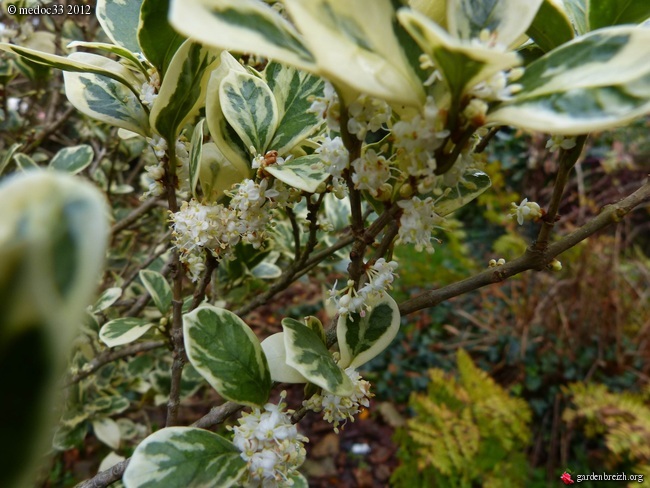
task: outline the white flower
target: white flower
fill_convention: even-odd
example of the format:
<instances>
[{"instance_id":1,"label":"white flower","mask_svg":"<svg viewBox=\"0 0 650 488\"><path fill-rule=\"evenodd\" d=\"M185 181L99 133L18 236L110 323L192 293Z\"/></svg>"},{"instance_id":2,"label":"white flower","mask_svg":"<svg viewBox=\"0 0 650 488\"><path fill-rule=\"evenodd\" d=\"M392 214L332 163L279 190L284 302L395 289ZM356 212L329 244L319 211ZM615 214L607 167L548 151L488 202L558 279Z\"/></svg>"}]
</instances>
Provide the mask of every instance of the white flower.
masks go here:
<instances>
[{"instance_id":1,"label":"white flower","mask_svg":"<svg viewBox=\"0 0 650 488\"><path fill-rule=\"evenodd\" d=\"M371 310L373 306L383 295L386 290L390 289L395 276L394 272L398 265L396 261L387 262L384 258L380 258L370 267L366 271L368 279L367 283L358 290L355 289L353 280L348 280L346 287L341 290L336 290L336 281L329 293L329 300L335 302L340 315L345 315L351 313L358 313L363 317L365 314L366 310Z\"/></svg>"},{"instance_id":2,"label":"white flower","mask_svg":"<svg viewBox=\"0 0 650 488\"><path fill-rule=\"evenodd\" d=\"M307 400L303 401L303 406L316 412L323 411L325 420L333 424L335 433L339 433L339 426L342 421L344 425L349 420L354 422L354 415L360 412L361 406L365 407L369 407L369 399L373 396L370 392L370 383L362 379L359 373L351 368L347 368L345 372L352 382L354 389L352 394L347 397L338 396L325 391L321 394L316 394Z\"/></svg>"},{"instance_id":3,"label":"white flower","mask_svg":"<svg viewBox=\"0 0 650 488\"><path fill-rule=\"evenodd\" d=\"M340 131L340 103L334 87L330 83L326 81L324 85L324 97L316 97L307 112L315 113L325 120L329 129L332 131Z\"/></svg>"},{"instance_id":4,"label":"white flower","mask_svg":"<svg viewBox=\"0 0 650 488\"><path fill-rule=\"evenodd\" d=\"M513 95L521 90L522 86L518 84L508 83L521 77L522 71L520 68L509 72L499 71L486 80L479 83L470 90L470 94L486 101L505 101L511 99Z\"/></svg>"},{"instance_id":5,"label":"white flower","mask_svg":"<svg viewBox=\"0 0 650 488\"><path fill-rule=\"evenodd\" d=\"M149 81L144 82L141 88L140 99L145 106L151 107L158 95L158 92L160 88L160 77L156 69L152 68L153 69L149 71L150 77Z\"/></svg>"},{"instance_id":6,"label":"white flower","mask_svg":"<svg viewBox=\"0 0 650 488\"><path fill-rule=\"evenodd\" d=\"M287 404L283 402L287 392L282 392L279 405L275 405L270 403L266 404L263 411L255 407L251 413L243 413L238 426L230 428L234 433L233 443L241 452L242 459L246 461L248 470L241 481L248 487L279 487L288 485L288 478L294 474L304 461L306 453L303 443L308 442L307 438L299 434L288 413L283 411Z\"/></svg>"},{"instance_id":7,"label":"white flower","mask_svg":"<svg viewBox=\"0 0 650 488\"><path fill-rule=\"evenodd\" d=\"M154 152L155 156L159 159L162 159L166 155L167 147L167 142L163 137L155 136L152 138L148 138L146 139L149 144Z\"/></svg>"},{"instance_id":8,"label":"white flower","mask_svg":"<svg viewBox=\"0 0 650 488\"><path fill-rule=\"evenodd\" d=\"M523 225L525 220L535 220L539 218L543 215L542 211L539 205L535 202L528 202L527 198L524 198L518 206L514 201L511 205L514 211L508 216L516 218L519 225Z\"/></svg>"},{"instance_id":9,"label":"white flower","mask_svg":"<svg viewBox=\"0 0 650 488\"><path fill-rule=\"evenodd\" d=\"M352 162L352 165L355 170L351 177L356 189L363 190L367 190L376 198L381 188L390 178L390 165L386 158L376 153L373 149L368 149L362 157Z\"/></svg>"},{"instance_id":10,"label":"white flower","mask_svg":"<svg viewBox=\"0 0 650 488\"><path fill-rule=\"evenodd\" d=\"M358 139L363 141L368 131L374 132L380 129L383 125L389 121L392 113L390 106L382 100L365 95L361 95L355 101L351 103L348 109L349 117L347 128L349 132L356 135Z\"/></svg>"},{"instance_id":11,"label":"white flower","mask_svg":"<svg viewBox=\"0 0 650 488\"><path fill-rule=\"evenodd\" d=\"M327 172L336 178L340 177L342 172L348 167L349 161L349 154L343 143L342 139L338 136L333 139L326 137L319 148L317 148L315 152L321 156L321 160L324 165Z\"/></svg>"},{"instance_id":12,"label":"white flower","mask_svg":"<svg viewBox=\"0 0 650 488\"><path fill-rule=\"evenodd\" d=\"M398 205L403 209L403 213L400 219L399 240L404 243L414 243L417 251L425 249L430 253L435 252L431 242L433 228L441 222L442 218L435 213L433 200L430 196L424 200L420 200L417 196L411 199L398 202Z\"/></svg>"}]
</instances>

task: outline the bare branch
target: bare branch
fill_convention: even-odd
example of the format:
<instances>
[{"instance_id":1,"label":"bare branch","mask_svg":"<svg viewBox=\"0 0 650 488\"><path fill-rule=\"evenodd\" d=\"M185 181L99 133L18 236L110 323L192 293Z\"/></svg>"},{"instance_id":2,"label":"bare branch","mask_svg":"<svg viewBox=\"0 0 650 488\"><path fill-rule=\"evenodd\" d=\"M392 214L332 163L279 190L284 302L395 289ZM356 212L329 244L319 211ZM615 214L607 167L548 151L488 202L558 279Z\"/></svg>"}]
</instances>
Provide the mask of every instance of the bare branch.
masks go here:
<instances>
[{"instance_id":1,"label":"bare branch","mask_svg":"<svg viewBox=\"0 0 650 488\"><path fill-rule=\"evenodd\" d=\"M650 183L646 182L643 186L629 196L617 203L604 207L600 214L583 226L552 244L543 251L530 247L525 254L516 259L496 268L491 268L471 277L435 290L428 291L419 296L404 302L399 307L401 315L407 315L422 309L429 308L449 299L477 289L487 285L502 281L507 278L531 269L540 270L550 263L555 257L602 229L614 223L621 221L624 216L642 203L650 201Z\"/></svg>"}]
</instances>

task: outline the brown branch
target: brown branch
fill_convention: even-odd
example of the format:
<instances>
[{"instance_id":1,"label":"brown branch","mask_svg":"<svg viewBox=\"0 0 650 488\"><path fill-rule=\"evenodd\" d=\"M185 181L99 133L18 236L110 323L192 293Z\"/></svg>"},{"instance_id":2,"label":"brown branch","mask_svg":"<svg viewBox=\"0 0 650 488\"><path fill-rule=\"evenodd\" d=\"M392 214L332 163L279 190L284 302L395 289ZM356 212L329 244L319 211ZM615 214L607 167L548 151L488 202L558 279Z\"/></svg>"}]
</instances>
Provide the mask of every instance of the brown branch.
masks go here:
<instances>
[{"instance_id":1,"label":"brown branch","mask_svg":"<svg viewBox=\"0 0 650 488\"><path fill-rule=\"evenodd\" d=\"M404 302L399 307L401 315L407 315L416 311L435 306L444 301L490 284L500 282L507 278L531 269L540 270L550 263L555 257L597 232L610 225L621 221L624 216L640 204L650 201L650 183L646 182L643 186L632 194L617 203L608 205L591 221L552 244L542 251L531 246L521 257L496 268L491 268L471 277L435 290L431 290Z\"/></svg>"},{"instance_id":2,"label":"brown branch","mask_svg":"<svg viewBox=\"0 0 650 488\"><path fill-rule=\"evenodd\" d=\"M126 217L115 224L111 229L111 234L114 235L125 229L138 220L139 218L147 213L158 204L158 197L154 197L149 199L144 202L133 211Z\"/></svg>"},{"instance_id":3,"label":"brown branch","mask_svg":"<svg viewBox=\"0 0 650 488\"><path fill-rule=\"evenodd\" d=\"M91 375L103 366L111 362L143 352L148 351L162 347L166 345L165 341L160 340L158 341L151 341L134 344L117 350L109 350L104 352L85 365L81 371L74 375L66 382L65 386L68 387Z\"/></svg>"}]
</instances>

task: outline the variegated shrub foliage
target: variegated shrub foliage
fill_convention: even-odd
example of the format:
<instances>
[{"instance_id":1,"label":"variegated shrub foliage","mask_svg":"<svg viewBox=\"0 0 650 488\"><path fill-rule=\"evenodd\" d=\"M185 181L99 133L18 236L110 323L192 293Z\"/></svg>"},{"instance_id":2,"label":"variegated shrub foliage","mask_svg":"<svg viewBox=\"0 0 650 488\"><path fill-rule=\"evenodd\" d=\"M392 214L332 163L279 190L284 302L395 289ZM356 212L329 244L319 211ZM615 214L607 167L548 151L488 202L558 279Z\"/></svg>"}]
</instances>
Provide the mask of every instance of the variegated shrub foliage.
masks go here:
<instances>
[{"instance_id":1,"label":"variegated shrub foliage","mask_svg":"<svg viewBox=\"0 0 650 488\"><path fill-rule=\"evenodd\" d=\"M153 337L166 339L177 358L172 369L172 396L185 353L190 364L184 369L198 374L226 400L251 408L230 439L194 427L168 427L147 437L136 449L122 478L126 486L300 486L306 483L297 470L304 457L301 438L280 406L267 404L275 382L308 384L304 409L323 410L336 427L366 405L369 392L356 370L389 346L400 325L399 307L389 294L397 263L390 260L394 243L408 243L433 252L432 233L453 212L491 187L477 150L490 128L504 125L568 138L626 123L650 111L650 29L642 24L650 15L648 0L323 0L97 0L97 18L110 42L72 42L63 56L15 44L0 44L20 62L64 70L66 98L83 114L117 128L123 140L147 139L157 161L145 169L146 196L166 198L171 212L172 246L179 266L172 285L160 270L142 269L138 280L155 305L140 317L117 317L104 323L97 336L109 349ZM307 272L334 260L348 262L345 284L330 291L331 332L315 317L282 319L282 331L261 341L240 317ZM270 282L261 297L248 296L249 303L192 303L188 281L207 282L213 274L233 288L246 279ZM95 408L99 416L77 413L63 418L70 432L90 418L97 436L113 447L119 444L119 427L109 416L125 410L129 402ZM53 168L77 174L90 164L93 154L88 145L68 149L50 163ZM125 291L118 285L108 288L89 312L95 317L111 308ZM539 207L521 205L516 217L534 217ZM0 293L8 269L0 259ZM67 318L66 301L54 305ZM80 259L87 259L85 243L80 240ZM17 166L34 164L20 154ZM196 391L182 382L179 394Z\"/></svg>"}]
</instances>

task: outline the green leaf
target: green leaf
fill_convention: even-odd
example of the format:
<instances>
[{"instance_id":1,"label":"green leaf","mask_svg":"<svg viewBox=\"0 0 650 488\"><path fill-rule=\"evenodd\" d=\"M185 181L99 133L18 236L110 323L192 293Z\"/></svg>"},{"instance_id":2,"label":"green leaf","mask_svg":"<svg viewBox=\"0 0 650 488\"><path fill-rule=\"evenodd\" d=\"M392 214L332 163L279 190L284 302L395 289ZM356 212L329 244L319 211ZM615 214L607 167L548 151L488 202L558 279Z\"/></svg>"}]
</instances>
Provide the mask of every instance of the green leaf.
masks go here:
<instances>
[{"instance_id":1,"label":"green leaf","mask_svg":"<svg viewBox=\"0 0 650 488\"><path fill-rule=\"evenodd\" d=\"M268 364L257 338L250 328L238 317L230 311L210 306L203 306L188 314L184 315L183 322L185 345L189 360L198 372L225 398L246 405L262 405L267 402L271 387L271 381Z\"/></svg>"},{"instance_id":2,"label":"green leaf","mask_svg":"<svg viewBox=\"0 0 650 488\"><path fill-rule=\"evenodd\" d=\"M133 318L119 318L108 322L101 327L99 334L99 338L109 347L115 347L133 342L145 334L145 333L154 325L145 319Z\"/></svg>"},{"instance_id":3,"label":"green leaf","mask_svg":"<svg viewBox=\"0 0 650 488\"><path fill-rule=\"evenodd\" d=\"M320 156L316 155L310 155L288 160L281 164L272 165L265 168L266 171L281 181L292 187L300 189L309 193L315 193L319 187L329 176L325 170L321 161Z\"/></svg>"},{"instance_id":4,"label":"green leaf","mask_svg":"<svg viewBox=\"0 0 650 488\"><path fill-rule=\"evenodd\" d=\"M35 63L60 69L64 71L88 74L92 73L112 79L128 88L132 93L137 94L136 87L141 84L133 73L119 63L107 58L89 53L79 52L72 53L67 57L51 54L15 45L4 43L0 43L0 49L17 55L24 59Z\"/></svg>"},{"instance_id":5,"label":"green leaf","mask_svg":"<svg viewBox=\"0 0 650 488\"><path fill-rule=\"evenodd\" d=\"M562 4L555 0L544 0L537 13L534 20L528 28L527 33L543 51L548 52L561 45L574 39L574 30L570 20Z\"/></svg>"},{"instance_id":6,"label":"green leaf","mask_svg":"<svg viewBox=\"0 0 650 488\"><path fill-rule=\"evenodd\" d=\"M473 44L468 41L463 41L452 37L439 26L419 12L403 9L398 12L398 19L419 45L425 53L429 55L440 72L446 83L452 96L452 108L459 103L463 93L477 84L489 78L497 72L511 68L519 64L519 57L513 52L502 52Z\"/></svg>"},{"instance_id":7,"label":"green leaf","mask_svg":"<svg viewBox=\"0 0 650 488\"><path fill-rule=\"evenodd\" d=\"M381 298L376 302L369 305L373 308L362 317L359 313L352 313L340 316L337 325L337 337L341 355L340 366L345 368L350 367L355 369L375 357L387 347L397 334L400 324L400 316L397 304L388 294L383 293Z\"/></svg>"},{"instance_id":8,"label":"green leaf","mask_svg":"<svg viewBox=\"0 0 650 488\"><path fill-rule=\"evenodd\" d=\"M143 0L140 15L140 21L137 32L137 36L139 43L146 58L158 71L163 79L175 53L185 40L170 24L168 20L168 16L170 0Z\"/></svg>"},{"instance_id":9,"label":"green leaf","mask_svg":"<svg viewBox=\"0 0 650 488\"><path fill-rule=\"evenodd\" d=\"M555 134L576 135L621 125L650 112L650 65L646 62L650 55L650 30L634 27L621 26L597 30L575 39L530 64L519 81L523 89L511 99L496 106L488 116L488 122L513 126Z\"/></svg>"},{"instance_id":10,"label":"green leaf","mask_svg":"<svg viewBox=\"0 0 650 488\"><path fill-rule=\"evenodd\" d=\"M439 216L443 217L466 205L487 190L491 185L491 181L488 175L482 171L474 170L470 170L463 175L462 179L464 181L451 188L448 194L438 200L435 205L435 211Z\"/></svg>"},{"instance_id":11,"label":"green leaf","mask_svg":"<svg viewBox=\"0 0 650 488\"><path fill-rule=\"evenodd\" d=\"M76 146L68 147L60 149L50 162L49 167L56 170L63 171L73 174L79 173L91 164L94 156L93 150L91 146L84 144Z\"/></svg>"},{"instance_id":12,"label":"green leaf","mask_svg":"<svg viewBox=\"0 0 650 488\"><path fill-rule=\"evenodd\" d=\"M650 3L646 0L592 0L588 2L589 7L588 10L589 28L591 31L605 27L626 24L638 24L644 21L650 17Z\"/></svg>"},{"instance_id":13,"label":"green leaf","mask_svg":"<svg viewBox=\"0 0 650 488\"><path fill-rule=\"evenodd\" d=\"M276 102L271 91L264 81L250 74L231 70L220 84L219 95L221 102L221 108L226 119L239 136L247 148L253 147L260 154L264 154L268 148L278 123L278 110Z\"/></svg>"},{"instance_id":14,"label":"green leaf","mask_svg":"<svg viewBox=\"0 0 650 488\"><path fill-rule=\"evenodd\" d=\"M190 149L189 169L190 181L190 190L196 199L196 186L199 179L203 145L204 131L205 119L201 119L194 128L191 140Z\"/></svg>"},{"instance_id":15,"label":"green leaf","mask_svg":"<svg viewBox=\"0 0 650 488\"><path fill-rule=\"evenodd\" d=\"M277 150L280 155L285 155L296 145L316 131L323 121L317 114L308 112L314 97L322 97L324 84L320 78L294 68L285 66L275 62L270 62L264 72L265 79L276 100L279 116L279 121L269 148Z\"/></svg>"},{"instance_id":16,"label":"green leaf","mask_svg":"<svg viewBox=\"0 0 650 488\"><path fill-rule=\"evenodd\" d=\"M452 36L465 40L479 39L482 31L486 30L495 36L494 41L505 47L512 45L526 30L533 20L543 0L486 0L450 0L447 5L448 29Z\"/></svg>"},{"instance_id":17,"label":"green leaf","mask_svg":"<svg viewBox=\"0 0 650 488\"><path fill-rule=\"evenodd\" d=\"M589 31L587 13L587 5L590 0L562 0L568 15L578 35L582 35Z\"/></svg>"},{"instance_id":18,"label":"green leaf","mask_svg":"<svg viewBox=\"0 0 650 488\"><path fill-rule=\"evenodd\" d=\"M240 457L240 452L231 442L216 434L205 430L188 427L171 427L160 430L151 435L138 445L124 474L123 481L126 488L153 488L222 487L227 488L236 484L246 468L246 462Z\"/></svg>"},{"instance_id":19,"label":"green leaf","mask_svg":"<svg viewBox=\"0 0 650 488\"><path fill-rule=\"evenodd\" d=\"M116 44L125 48L134 53L141 52L136 35L137 31L142 0L97 0L96 10L96 14L98 21L109 38Z\"/></svg>"},{"instance_id":20,"label":"green leaf","mask_svg":"<svg viewBox=\"0 0 650 488\"><path fill-rule=\"evenodd\" d=\"M140 279L152 298L159 311L164 315L169 311L172 303L172 293L171 288L164 276L157 272L152 270L141 270L139 274Z\"/></svg>"},{"instance_id":21,"label":"green leaf","mask_svg":"<svg viewBox=\"0 0 650 488\"><path fill-rule=\"evenodd\" d=\"M312 329L325 345L327 343L326 334L322 323L317 317L313 316L306 316L305 319L305 323L310 329Z\"/></svg>"},{"instance_id":22,"label":"green leaf","mask_svg":"<svg viewBox=\"0 0 650 488\"><path fill-rule=\"evenodd\" d=\"M218 58L216 53L188 40L184 42L176 52L161 85L159 93L154 102L150 116L151 125L155 128L158 133L169 141L175 141L183 126L197 116L205 101L208 80L211 72L216 66Z\"/></svg>"},{"instance_id":23,"label":"green leaf","mask_svg":"<svg viewBox=\"0 0 650 488\"><path fill-rule=\"evenodd\" d=\"M297 320L290 318L284 318L282 322L287 357L286 364L295 369L309 381L331 393L340 396L350 396L353 391L352 383L344 371L337 365L326 347L315 332Z\"/></svg>"},{"instance_id":24,"label":"green leaf","mask_svg":"<svg viewBox=\"0 0 650 488\"><path fill-rule=\"evenodd\" d=\"M22 153L18 153L14 155L14 159L18 168L22 171L26 171L35 169L39 169L39 167L33 159L27 155Z\"/></svg>"},{"instance_id":25,"label":"green leaf","mask_svg":"<svg viewBox=\"0 0 650 488\"><path fill-rule=\"evenodd\" d=\"M210 133L221 155L240 173L249 175L252 157L249 152L249 147L245 146L241 139L227 121L223 113L220 97L220 86L225 77L233 70L242 73L246 73L246 71L233 56L224 50L220 56L219 66L212 73L209 81L206 99L206 117Z\"/></svg>"},{"instance_id":26,"label":"green leaf","mask_svg":"<svg viewBox=\"0 0 650 488\"><path fill-rule=\"evenodd\" d=\"M92 310L94 312L100 312L107 309L117 301L121 297L122 293L122 289L119 287L113 287L105 290L95 303Z\"/></svg>"},{"instance_id":27,"label":"green leaf","mask_svg":"<svg viewBox=\"0 0 650 488\"><path fill-rule=\"evenodd\" d=\"M220 199L224 195L224 191L229 190L233 184L237 183L248 177L248 171L242 173L239 168L235 166L222 154L214 143L207 143L202 146L199 174L199 179L205 200L208 202L214 202Z\"/></svg>"},{"instance_id":28,"label":"green leaf","mask_svg":"<svg viewBox=\"0 0 650 488\"><path fill-rule=\"evenodd\" d=\"M12 159L15 152L21 147L21 143L14 143L7 149L0 160L0 176L2 174Z\"/></svg>"},{"instance_id":29,"label":"green leaf","mask_svg":"<svg viewBox=\"0 0 650 488\"><path fill-rule=\"evenodd\" d=\"M260 343L268 362L270 370L270 374L273 381L287 383L306 383L309 381L295 369L290 366L286 363L287 357L285 342L285 332L279 332L268 337Z\"/></svg>"},{"instance_id":30,"label":"green leaf","mask_svg":"<svg viewBox=\"0 0 650 488\"><path fill-rule=\"evenodd\" d=\"M209 3L199 0L172 0L170 22L178 31L208 45L237 52L249 52L305 69L314 69L314 61L310 52L306 49L300 36L292 25L270 6L256 0L239 0L235 2L224 0L213 0Z\"/></svg>"}]
</instances>

